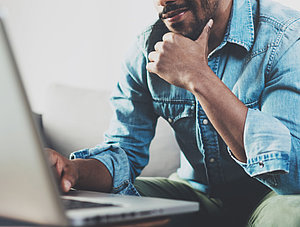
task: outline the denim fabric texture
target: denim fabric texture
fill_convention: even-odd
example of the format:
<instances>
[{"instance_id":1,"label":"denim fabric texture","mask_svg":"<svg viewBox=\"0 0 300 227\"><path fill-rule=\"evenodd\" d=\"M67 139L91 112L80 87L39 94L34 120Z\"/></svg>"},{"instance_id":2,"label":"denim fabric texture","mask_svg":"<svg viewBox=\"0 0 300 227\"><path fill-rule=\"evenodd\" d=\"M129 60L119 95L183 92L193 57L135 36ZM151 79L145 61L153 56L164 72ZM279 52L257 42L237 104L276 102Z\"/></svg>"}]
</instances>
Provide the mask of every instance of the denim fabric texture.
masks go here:
<instances>
[{"instance_id":1,"label":"denim fabric texture","mask_svg":"<svg viewBox=\"0 0 300 227\"><path fill-rule=\"evenodd\" d=\"M259 180L279 194L287 194L300 193L300 115L300 13L268 0L234 0L231 15L223 41L209 56L208 61L210 67L223 82L249 109L246 120L244 132L244 145L248 163L241 163L233 157L229 149L209 121L200 104L190 92L169 84L156 75L148 73L146 69L150 35L153 27L150 27L139 36L126 57L123 67L123 73L111 98L114 114L110 127L105 136L104 142L96 147L75 152L71 154L71 158L92 158L97 159L104 163L113 177L113 192L124 194L138 194L132 183L148 162L149 154L149 145L155 133L156 124L158 117L163 117L174 130L177 141L182 151L181 167L177 171L179 176L190 181L195 188L208 193L213 188L251 176Z\"/></svg>"}]
</instances>

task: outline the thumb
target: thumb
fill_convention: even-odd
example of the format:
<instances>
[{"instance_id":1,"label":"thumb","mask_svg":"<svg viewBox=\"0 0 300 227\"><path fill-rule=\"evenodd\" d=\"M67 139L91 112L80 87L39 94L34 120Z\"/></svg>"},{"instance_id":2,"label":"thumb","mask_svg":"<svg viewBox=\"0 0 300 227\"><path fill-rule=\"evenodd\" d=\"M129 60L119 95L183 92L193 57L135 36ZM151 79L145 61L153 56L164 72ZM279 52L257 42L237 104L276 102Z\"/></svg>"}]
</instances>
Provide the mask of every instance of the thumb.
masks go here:
<instances>
[{"instance_id":1,"label":"thumb","mask_svg":"<svg viewBox=\"0 0 300 227\"><path fill-rule=\"evenodd\" d=\"M72 185L71 181L67 180L69 179L63 178L62 183L62 187L64 192L66 192L70 191L70 190L72 186Z\"/></svg>"},{"instance_id":2,"label":"thumb","mask_svg":"<svg viewBox=\"0 0 300 227\"><path fill-rule=\"evenodd\" d=\"M62 177L61 178L61 184L62 190L65 192L67 192L72 188L70 187L74 187L77 182L78 178L78 173L74 164L70 161L69 161L64 168Z\"/></svg>"},{"instance_id":3,"label":"thumb","mask_svg":"<svg viewBox=\"0 0 300 227\"><path fill-rule=\"evenodd\" d=\"M196 41L197 42L199 43L202 42L200 43L204 42L208 43L209 38L210 36L210 32L213 25L213 21L211 18L207 23L205 27L203 29L202 33L201 33Z\"/></svg>"}]
</instances>

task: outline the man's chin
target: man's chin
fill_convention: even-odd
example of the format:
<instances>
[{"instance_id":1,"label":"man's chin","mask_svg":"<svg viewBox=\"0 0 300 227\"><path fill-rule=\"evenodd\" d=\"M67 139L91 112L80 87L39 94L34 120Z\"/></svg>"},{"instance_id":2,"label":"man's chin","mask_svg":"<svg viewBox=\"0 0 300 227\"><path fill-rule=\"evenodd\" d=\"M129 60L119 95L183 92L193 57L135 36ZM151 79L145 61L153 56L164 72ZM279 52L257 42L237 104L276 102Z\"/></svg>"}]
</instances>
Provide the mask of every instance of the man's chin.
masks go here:
<instances>
[{"instance_id":1,"label":"man's chin","mask_svg":"<svg viewBox=\"0 0 300 227\"><path fill-rule=\"evenodd\" d=\"M168 25L166 25L168 29L172 32L183 35L184 36L193 40L196 40L199 36L201 33L202 32L192 31L187 31L183 23L175 23L177 24L173 24L170 28Z\"/></svg>"},{"instance_id":2,"label":"man's chin","mask_svg":"<svg viewBox=\"0 0 300 227\"><path fill-rule=\"evenodd\" d=\"M172 32L183 35L183 36L188 38L194 41L197 40L201 33L197 32L198 33L194 32L188 33L186 31L182 31L170 30Z\"/></svg>"},{"instance_id":3,"label":"man's chin","mask_svg":"<svg viewBox=\"0 0 300 227\"><path fill-rule=\"evenodd\" d=\"M197 32L194 32L189 34L183 35L188 38L189 38L194 41L197 40L201 33L199 32L195 33Z\"/></svg>"},{"instance_id":4,"label":"man's chin","mask_svg":"<svg viewBox=\"0 0 300 227\"><path fill-rule=\"evenodd\" d=\"M185 31L179 32L179 33L188 38L194 41L198 39L203 30L203 27L201 30L197 29L195 29L191 31Z\"/></svg>"}]
</instances>

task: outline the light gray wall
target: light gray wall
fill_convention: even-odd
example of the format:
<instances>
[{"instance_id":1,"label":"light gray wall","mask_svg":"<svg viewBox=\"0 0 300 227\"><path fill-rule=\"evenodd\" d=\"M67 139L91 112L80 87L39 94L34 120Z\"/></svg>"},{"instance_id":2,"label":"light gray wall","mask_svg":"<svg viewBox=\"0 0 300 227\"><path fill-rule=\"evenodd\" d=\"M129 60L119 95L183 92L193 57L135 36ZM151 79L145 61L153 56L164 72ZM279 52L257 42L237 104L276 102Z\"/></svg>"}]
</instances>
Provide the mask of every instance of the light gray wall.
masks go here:
<instances>
[{"instance_id":1,"label":"light gray wall","mask_svg":"<svg viewBox=\"0 0 300 227\"><path fill-rule=\"evenodd\" d=\"M101 89L111 89L119 75L120 62L126 50L136 34L146 25L154 21L157 16L153 6L152 0L68 0L0 0L0 6L6 6L8 14L7 23L17 58L33 108L38 112L43 112L44 106L45 92L50 84L55 83L67 84L84 88ZM276 0L300 10L299 0Z\"/></svg>"},{"instance_id":2,"label":"light gray wall","mask_svg":"<svg viewBox=\"0 0 300 227\"><path fill-rule=\"evenodd\" d=\"M111 89L119 75L120 63L123 56L136 35L147 25L152 23L157 16L151 0L78 0L0 0L0 6L5 6L8 13L7 22L9 32L25 84L33 108L38 112L43 112L44 106L45 93L50 84L55 83L67 84L84 88L101 89Z\"/></svg>"}]
</instances>

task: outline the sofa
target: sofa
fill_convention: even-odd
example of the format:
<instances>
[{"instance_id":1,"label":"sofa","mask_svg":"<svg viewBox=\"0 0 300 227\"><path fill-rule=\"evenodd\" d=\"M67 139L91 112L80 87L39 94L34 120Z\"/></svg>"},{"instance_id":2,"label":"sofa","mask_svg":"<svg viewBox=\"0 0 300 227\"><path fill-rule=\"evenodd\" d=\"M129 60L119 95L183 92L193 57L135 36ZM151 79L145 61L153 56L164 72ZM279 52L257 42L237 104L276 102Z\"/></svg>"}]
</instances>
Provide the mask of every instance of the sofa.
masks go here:
<instances>
[{"instance_id":1,"label":"sofa","mask_svg":"<svg viewBox=\"0 0 300 227\"><path fill-rule=\"evenodd\" d=\"M111 91L101 90L73 87L68 85L58 84L52 84L46 91L46 96L44 106L44 110L42 114L42 125L45 139L47 146L52 148L67 157L72 152L80 149L92 147L102 142L104 133L108 128L112 112L109 101ZM140 176L150 176L167 177L178 168L180 161L180 150L175 139L173 132L168 122L161 118L159 118L155 137L150 146L150 158L149 163L142 172Z\"/></svg>"}]
</instances>

